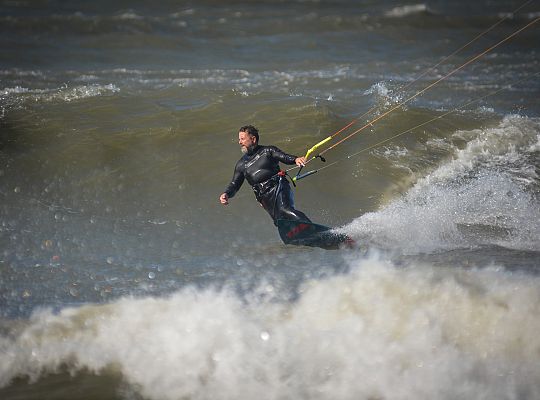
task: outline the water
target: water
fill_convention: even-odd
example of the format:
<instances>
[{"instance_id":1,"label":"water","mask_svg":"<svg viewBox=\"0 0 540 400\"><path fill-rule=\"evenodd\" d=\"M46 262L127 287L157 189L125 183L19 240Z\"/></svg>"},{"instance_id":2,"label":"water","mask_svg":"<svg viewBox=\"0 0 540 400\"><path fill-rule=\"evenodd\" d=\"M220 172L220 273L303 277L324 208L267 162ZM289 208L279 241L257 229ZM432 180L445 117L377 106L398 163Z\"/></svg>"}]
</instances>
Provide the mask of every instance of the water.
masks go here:
<instances>
[{"instance_id":1,"label":"water","mask_svg":"<svg viewBox=\"0 0 540 400\"><path fill-rule=\"evenodd\" d=\"M511 16L522 3L509 1L404 3L391 1L85 2L30 1L0 1L0 396L4 399L221 399L278 398L283 399L540 398L538 355L540 350L540 190L539 27L534 25L324 155L328 162L312 161L310 168L328 167L298 183L296 205L316 222L338 227L359 242L358 249L337 251L284 246L266 213L256 203L249 188L244 186L227 208L217 202L241 154L236 141L238 127L251 123L261 130L261 141L297 155L360 116L360 121L341 138L370 119L362 114L373 108L373 119L540 16L538 5L532 2ZM504 17L497 27L407 88L415 78Z\"/></svg>"}]
</instances>

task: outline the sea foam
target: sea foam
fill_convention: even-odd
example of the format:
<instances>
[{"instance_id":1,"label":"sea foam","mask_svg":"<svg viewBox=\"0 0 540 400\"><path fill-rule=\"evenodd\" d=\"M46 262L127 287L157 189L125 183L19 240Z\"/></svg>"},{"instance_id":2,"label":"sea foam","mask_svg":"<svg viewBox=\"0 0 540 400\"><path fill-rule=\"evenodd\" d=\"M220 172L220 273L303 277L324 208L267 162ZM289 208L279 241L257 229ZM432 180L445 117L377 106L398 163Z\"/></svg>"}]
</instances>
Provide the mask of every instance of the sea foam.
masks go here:
<instances>
[{"instance_id":1,"label":"sea foam","mask_svg":"<svg viewBox=\"0 0 540 400\"><path fill-rule=\"evenodd\" d=\"M188 288L165 298L124 298L109 304L67 308L56 314L47 310L35 313L24 327L0 338L0 385L5 386L16 376L29 376L35 380L62 367L75 374L82 370L98 373L114 370L137 392L148 399L276 399L433 398L444 399L467 398L515 398L518 393L525 398L538 398L540 394L538 355L540 348L538 307L540 303L539 278L508 274L496 268L469 270L412 265L402 268L375 257L351 260L351 272L326 279L306 282L297 302L291 303L253 297L241 301L232 291Z\"/></svg>"},{"instance_id":2,"label":"sea foam","mask_svg":"<svg viewBox=\"0 0 540 400\"><path fill-rule=\"evenodd\" d=\"M540 247L540 207L537 196L539 180L535 166L535 154L540 136L540 124L537 120L516 116L507 116L496 127L456 132L453 137L467 140L467 145L461 149L455 146L455 154L453 158L440 164L437 168L418 180L404 195L394 199L377 211L364 214L343 229L360 240L367 241L379 247L397 249L410 254L472 247L489 244L524 250L538 251Z\"/></svg>"}]
</instances>

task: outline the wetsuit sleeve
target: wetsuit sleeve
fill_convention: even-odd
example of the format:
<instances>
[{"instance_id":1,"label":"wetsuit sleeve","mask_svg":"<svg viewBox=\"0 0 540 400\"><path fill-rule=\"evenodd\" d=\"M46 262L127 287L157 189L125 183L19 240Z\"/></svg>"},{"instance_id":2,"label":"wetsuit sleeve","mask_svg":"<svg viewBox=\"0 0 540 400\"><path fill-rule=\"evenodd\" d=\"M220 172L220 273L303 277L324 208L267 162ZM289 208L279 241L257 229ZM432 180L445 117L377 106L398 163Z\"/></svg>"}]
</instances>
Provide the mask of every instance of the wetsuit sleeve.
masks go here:
<instances>
[{"instance_id":1,"label":"wetsuit sleeve","mask_svg":"<svg viewBox=\"0 0 540 400\"><path fill-rule=\"evenodd\" d=\"M292 165L295 164L295 159L296 161L297 156L288 154L284 152L278 148L274 146L269 146L273 158L283 163L288 165Z\"/></svg>"},{"instance_id":2,"label":"wetsuit sleeve","mask_svg":"<svg viewBox=\"0 0 540 400\"><path fill-rule=\"evenodd\" d=\"M227 187L224 192L228 195L229 198L232 198L241 187L245 179L242 160L239 160L236 165L235 168L232 180Z\"/></svg>"}]
</instances>

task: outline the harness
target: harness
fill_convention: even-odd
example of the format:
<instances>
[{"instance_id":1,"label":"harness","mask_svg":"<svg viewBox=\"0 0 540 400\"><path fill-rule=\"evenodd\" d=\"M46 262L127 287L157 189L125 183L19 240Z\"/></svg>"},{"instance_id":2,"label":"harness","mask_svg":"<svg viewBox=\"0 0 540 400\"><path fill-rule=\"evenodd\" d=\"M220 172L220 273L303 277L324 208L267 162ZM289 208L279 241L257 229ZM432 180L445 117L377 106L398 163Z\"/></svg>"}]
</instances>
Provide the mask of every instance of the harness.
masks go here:
<instances>
[{"instance_id":1,"label":"harness","mask_svg":"<svg viewBox=\"0 0 540 400\"><path fill-rule=\"evenodd\" d=\"M286 171L280 170L277 174L265 181L260 183L254 184L252 187L256 198L259 203L261 203L262 197L265 193L267 193L277 185L277 188L274 195L274 203L272 209L272 215L275 215L277 200L280 193L282 189L283 179L289 178L295 188L296 186L294 180L290 177Z\"/></svg>"}]
</instances>

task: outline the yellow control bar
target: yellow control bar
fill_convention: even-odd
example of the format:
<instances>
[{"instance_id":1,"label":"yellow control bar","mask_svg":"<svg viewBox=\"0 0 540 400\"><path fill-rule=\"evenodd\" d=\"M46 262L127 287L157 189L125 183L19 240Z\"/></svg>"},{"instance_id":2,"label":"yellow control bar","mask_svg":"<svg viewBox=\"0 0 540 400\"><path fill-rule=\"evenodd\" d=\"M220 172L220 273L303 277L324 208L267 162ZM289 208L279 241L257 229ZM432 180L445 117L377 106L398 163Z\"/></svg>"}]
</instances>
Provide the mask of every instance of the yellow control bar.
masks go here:
<instances>
[{"instance_id":1,"label":"yellow control bar","mask_svg":"<svg viewBox=\"0 0 540 400\"><path fill-rule=\"evenodd\" d=\"M310 155L314 152L321 146L322 146L332 139L332 136L330 136L328 137L316 144L308 150L305 156L306 160L308 160Z\"/></svg>"},{"instance_id":2,"label":"yellow control bar","mask_svg":"<svg viewBox=\"0 0 540 400\"><path fill-rule=\"evenodd\" d=\"M306 161L309 161L309 158L317 149L325 144L331 140L333 136L329 136L316 144L307 151L305 157ZM303 167L300 167L300 169L295 177L292 178L293 183L294 183L298 180L317 172L317 170L310 171L307 173L300 175L300 173Z\"/></svg>"}]
</instances>

